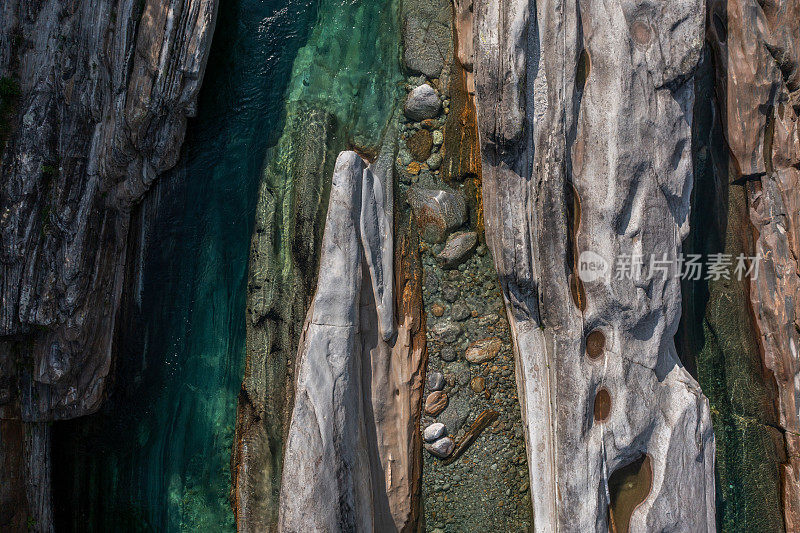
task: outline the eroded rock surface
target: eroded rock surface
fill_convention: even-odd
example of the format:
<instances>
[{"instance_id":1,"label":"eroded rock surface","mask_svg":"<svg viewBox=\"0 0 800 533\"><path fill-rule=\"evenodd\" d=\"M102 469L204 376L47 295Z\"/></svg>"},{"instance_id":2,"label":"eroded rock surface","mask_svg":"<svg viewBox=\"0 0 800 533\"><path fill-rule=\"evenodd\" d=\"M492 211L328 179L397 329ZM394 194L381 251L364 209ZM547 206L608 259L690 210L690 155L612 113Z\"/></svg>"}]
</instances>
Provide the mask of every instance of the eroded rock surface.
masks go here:
<instances>
[{"instance_id":1,"label":"eroded rock surface","mask_svg":"<svg viewBox=\"0 0 800 533\"><path fill-rule=\"evenodd\" d=\"M417 499L421 437L417 428L422 379L422 350L414 340L418 330L404 303L397 306L401 313L394 314L394 243L392 225L392 171L394 150L386 150L375 164L368 167L355 152L342 152L336 161L321 254L319 280L300 343L294 406L286 442L278 522L278 531L297 531L309 528L330 531L403 531L415 527L419 503Z\"/></svg>"},{"instance_id":2,"label":"eroded rock surface","mask_svg":"<svg viewBox=\"0 0 800 533\"><path fill-rule=\"evenodd\" d=\"M714 440L707 401L678 360L673 340L680 313L680 280L644 269L638 281L610 275L584 284L578 278L578 256L592 250L614 266L617 256L677 256L687 229L692 175L690 145L692 78L703 42L703 3L691 0L653 6L628 2L537 2L535 13L528 1L500 0L475 3L475 74L486 232L504 290L517 358L517 379L527 430L535 531L610 529L608 519L637 531L670 529L674 524L691 531L714 530ZM617 492L606 490L612 477L645 456L652 468L635 470L649 475L631 478L631 486L643 488L639 507L621 508ZM606 341L601 360L591 360L585 353L585 337L594 330L603 331ZM606 417L594 418L596 402L609 411Z\"/></svg>"},{"instance_id":3,"label":"eroded rock surface","mask_svg":"<svg viewBox=\"0 0 800 533\"><path fill-rule=\"evenodd\" d=\"M34 2L4 2L0 8L0 80L2 86L0 132L0 419L24 419L23 470L25 499L17 502L30 530L52 531L50 492L50 421L77 417L97 411L104 398L115 351L114 337L124 280L134 270L139 234L129 235L132 210L160 174L176 165L189 117L194 115L216 20L217 0L177 0L167 4L156 0L75 3L45 0ZM6 450L0 450L0 462L6 462Z\"/></svg>"},{"instance_id":4,"label":"eroded rock surface","mask_svg":"<svg viewBox=\"0 0 800 533\"><path fill-rule=\"evenodd\" d=\"M9 138L2 152L1 168L4 177L0 194L0 230L2 234L2 304L0 308L0 342L14 335L32 339L24 351L29 362L14 369L22 395L22 416L29 420L65 419L93 412L101 404L111 363L114 327L124 277L131 209L161 173L176 164L188 117L193 115L214 29L217 0L183 0L166 5L157 1L125 0L101 5L46 2L5 2L0 9L0 75L19 81L20 92Z\"/></svg>"}]
</instances>

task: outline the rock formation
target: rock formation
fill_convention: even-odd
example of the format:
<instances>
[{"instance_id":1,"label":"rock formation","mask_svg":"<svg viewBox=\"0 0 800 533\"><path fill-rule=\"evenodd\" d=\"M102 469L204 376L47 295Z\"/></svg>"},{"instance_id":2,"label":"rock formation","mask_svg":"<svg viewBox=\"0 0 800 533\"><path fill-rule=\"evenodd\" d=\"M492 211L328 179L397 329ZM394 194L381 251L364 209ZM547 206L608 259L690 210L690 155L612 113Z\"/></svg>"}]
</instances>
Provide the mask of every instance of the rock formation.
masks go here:
<instances>
[{"instance_id":1,"label":"rock formation","mask_svg":"<svg viewBox=\"0 0 800 533\"><path fill-rule=\"evenodd\" d=\"M390 150L368 168L355 152L341 152L335 167L320 260L320 271L316 293L307 317L299 347L294 407L287 439L281 489L278 531L297 531L309 528L328 531L404 531L413 527L416 511L412 509L418 487L417 457L421 441L415 422L421 388L420 351L414 352L408 319L395 324L392 212L392 171L394 152Z\"/></svg>"},{"instance_id":2,"label":"rock formation","mask_svg":"<svg viewBox=\"0 0 800 533\"><path fill-rule=\"evenodd\" d=\"M215 24L217 0L185 0L173 2L122 0L112 3L4 2L0 9L0 73L4 86L14 85L12 109L4 101L4 132L0 163L3 178L0 190L1 266L0 347L0 416L33 422L57 420L89 414L100 407L113 362L115 325L129 252L130 211L159 175L176 164L189 115L193 115ZM36 426L23 451L32 477L44 476L40 484L29 478L27 484L38 487L46 501L49 428ZM27 498L39 530L50 528L48 510Z\"/></svg>"},{"instance_id":3,"label":"rock formation","mask_svg":"<svg viewBox=\"0 0 800 533\"><path fill-rule=\"evenodd\" d=\"M643 267L640 279L618 279L613 271L618 256L677 259L687 229L692 176L690 142L693 77L703 40L703 4L699 1L672 2L658 7L621 2L535 2L508 0L475 3L474 69L482 162L483 194L487 237L504 289L516 348L518 385L526 423L536 531L608 529L610 520L618 530L714 530L714 440L707 401L677 358L673 339L680 314L680 279ZM608 262L606 275L584 282L579 275L579 257L589 250ZM591 359L587 353L587 338L603 339L601 354Z\"/></svg>"},{"instance_id":4,"label":"rock formation","mask_svg":"<svg viewBox=\"0 0 800 533\"><path fill-rule=\"evenodd\" d=\"M800 525L800 449L797 400L800 390L797 322L798 277L797 251L798 177L800 157L797 123L800 106L798 2L737 1L708 3L707 33L708 49L698 81L699 100L694 110L695 125L694 154L698 181L693 206L692 234L688 243L693 252L726 254L735 270L740 254L747 258L745 268L754 270L725 279L687 283L682 349L689 364L696 365L700 381L711 402L718 449L719 520L724 529L795 531Z\"/></svg>"}]
</instances>

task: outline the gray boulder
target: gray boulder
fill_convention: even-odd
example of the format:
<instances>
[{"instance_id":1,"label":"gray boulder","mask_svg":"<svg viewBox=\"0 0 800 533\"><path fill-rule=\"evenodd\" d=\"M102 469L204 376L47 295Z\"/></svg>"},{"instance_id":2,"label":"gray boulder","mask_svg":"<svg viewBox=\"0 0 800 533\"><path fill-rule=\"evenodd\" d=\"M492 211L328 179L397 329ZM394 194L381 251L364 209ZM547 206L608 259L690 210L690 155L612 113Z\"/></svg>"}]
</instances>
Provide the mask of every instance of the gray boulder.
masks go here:
<instances>
[{"instance_id":1,"label":"gray boulder","mask_svg":"<svg viewBox=\"0 0 800 533\"><path fill-rule=\"evenodd\" d=\"M429 84L422 84L411 91L408 95L404 109L405 114L411 121L418 122L430 118L436 117L441 109L441 101L435 90Z\"/></svg>"}]
</instances>

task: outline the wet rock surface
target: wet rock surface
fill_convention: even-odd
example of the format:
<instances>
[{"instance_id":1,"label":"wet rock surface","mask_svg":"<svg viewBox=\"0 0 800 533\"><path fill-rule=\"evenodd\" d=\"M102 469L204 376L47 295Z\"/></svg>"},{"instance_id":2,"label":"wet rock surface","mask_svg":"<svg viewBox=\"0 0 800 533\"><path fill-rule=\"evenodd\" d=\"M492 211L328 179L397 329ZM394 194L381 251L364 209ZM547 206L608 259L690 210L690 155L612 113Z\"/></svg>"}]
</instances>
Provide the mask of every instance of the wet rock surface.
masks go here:
<instances>
[{"instance_id":1,"label":"wet rock surface","mask_svg":"<svg viewBox=\"0 0 800 533\"><path fill-rule=\"evenodd\" d=\"M422 130L431 130L432 154L425 160L415 158L410 150L399 150L395 168L400 175L400 196L407 202L398 204L405 213L412 213L419 232L428 354L425 395L441 404L441 397L447 396L446 406L435 414L423 413L418 432L431 438L441 423L448 434L425 446L422 484L424 523L427 530L445 533L480 531L527 531L532 523L532 516L527 464L510 336L497 274L487 247L483 244L479 177L474 174L460 176L459 181L447 181L443 164L447 135L456 135L455 125L446 133L452 91L464 88L451 82L448 65L441 79L411 77L407 86L408 92L428 82L436 86L442 96L442 105L435 116L421 122L407 117L400 129L401 147ZM473 423L490 408L500 414L462 453L460 447ZM492 339L493 360L470 364L465 358L467 347L482 339ZM476 146L464 147L464 153L476 153ZM471 100L462 95L459 100L465 105Z\"/></svg>"}]
</instances>

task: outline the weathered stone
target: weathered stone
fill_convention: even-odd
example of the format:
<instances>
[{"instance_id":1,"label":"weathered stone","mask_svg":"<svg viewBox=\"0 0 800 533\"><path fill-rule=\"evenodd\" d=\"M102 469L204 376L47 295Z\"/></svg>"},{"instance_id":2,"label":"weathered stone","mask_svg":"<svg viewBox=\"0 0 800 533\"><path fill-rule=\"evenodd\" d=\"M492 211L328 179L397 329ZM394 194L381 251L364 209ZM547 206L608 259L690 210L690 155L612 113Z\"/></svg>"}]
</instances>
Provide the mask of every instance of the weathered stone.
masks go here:
<instances>
[{"instance_id":1,"label":"weathered stone","mask_svg":"<svg viewBox=\"0 0 800 533\"><path fill-rule=\"evenodd\" d=\"M454 343L462 333L462 329L460 326L449 321L444 321L434 326L431 330L434 335L442 342L448 344Z\"/></svg>"},{"instance_id":2,"label":"weathered stone","mask_svg":"<svg viewBox=\"0 0 800 533\"><path fill-rule=\"evenodd\" d=\"M443 134L442 134L441 130L434 130L432 133L432 143L434 146L438 146L442 145L444 138Z\"/></svg>"},{"instance_id":3,"label":"weathered stone","mask_svg":"<svg viewBox=\"0 0 800 533\"><path fill-rule=\"evenodd\" d=\"M423 437L426 442L432 442L437 440L443 437L447 434L447 427L442 423L438 422L430 425L426 427L423 433Z\"/></svg>"},{"instance_id":4,"label":"weathered stone","mask_svg":"<svg viewBox=\"0 0 800 533\"><path fill-rule=\"evenodd\" d=\"M99 409L112 366L113 342L126 271L129 243L137 245L138 235L128 236L132 210L161 174L176 165L189 117L194 115L216 21L217 0L176 0L168 10L158 1L122 0L102 8L94 4L77 4L4 2L0 11L0 77L18 79L13 130L0 150L0 229L2 236L0 275L0 338L26 336L26 356L33 364L29 385L20 388L23 419L30 421L49 421L86 415Z\"/></svg>"},{"instance_id":5,"label":"weathered stone","mask_svg":"<svg viewBox=\"0 0 800 533\"><path fill-rule=\"evenodd\" d=\"M435 303L431 306L431 310L432 314L436 317L440 317L444 315L445 309L441 304Z\"/></svg>"},{"instance_id":6,"label":"weathered stone","mask_svg":"<svg viewBox=\"0 0 800 533\"><path fill-rule=\"evenodd\" d=\"M435 416L442 412L447 406L448 402L448 398L447 394L441 391L434 391L428 395L425 401L425 413L431 416Z\"/></svg>"},{"instance_id":7,"label":"weathered stone","mask_svg":"<svg viewBox=\"0 0 800 533\"><path fill-rule=\"evenodd\" d=\"M467 305L461 302L457 302L452 306L450 315L452 319L457 321L461 321L465 320L471 316L471 313Z\"/></svg>"},{"instance_id":8,"label":"weathered stone","mask_svg":"<svg viewBox=\"0 0 800 533\"><path fill-rule=\"evenodd\" d=\"M469 258L477 243L477 234L474 232L457 232L448 236L444 249L436 256L443 268L455 268Z\"/></svg>"},{"instance_id":9,"label":"weathered stone","mask_svg":"<svg viewBox=\"0 0 800 533\"><path fill-rule=\"evenodd\" d=\"M440 353L440 357L443 361L447 362L451 362L457 360L457 354L456 349L449 345L442 346Z\"/></svg>"},{"instance_id":10,"label":"weathered stone","mask_svg":"<svg viewBox=\"0 0 800 533\"><path fill-rule=\"evenodd\" d=\"M427 450L433 455L437 457L444 458L448 457L453 451L455 447L454 441L449 437L444 437L432 443L425 443L425 449Z\"/></svg>"},{"instance_id":11,"label":"weathered stone","mask_svg":"<svg viewBox=\"0 0 800 533\"><path fill-rule=\"evenodd\" d=\"M453 283L444 283L441 288L442 296L445 300L451 303L455 302L458 299L460 292L459 288Z\"/></svg>"},{"instance_id":12,"label":"weathered stone","mask_svg":"<svg viewBox=\"0 0 800 533\"><path fill-rule=\"evenodd\" d=\"M644 12L625 2L603 3L537 0L534 15L527 0L492 0L475 4L475 84L481 160L482 199L487 239L504 290L515 347L528 450L535 531L609 530L609 516L615 520L617 529L636 531L671 529L676 522L689 531L715 530L714 439L707 400L676 357L674 338L680 315L680 280L650 272L639 281L606 278L582 282L575 267L581 252L591 250L610 261L625 254L676 258L686 234L692 178L690 114L693 96L692 78L703 43L704 10L701 0L678 0ZM607 504L602 491L628 464L646 460L639 476L629 481L641 499L623 508ZM606 356L603 365L587 365L582 335L601 323L613 340L615 357ZM601 381L617 406L603 423L587 422L586 412ZM635 38L637 22L647 28L648 39Z\"/></svg>"},{"instance_id":13,"label":"weathered stone","mask_svg":"<svg viewBox=\"0 0 800 533\"><path fill-rule=\"evenodd\" d=\"M465 353L465 359L472 363L482 363L494 359L498 354L502 346L502 341L497 337L489 337L472 342L467 349Z\"/></svg>"},{"instance_id":14,"label":"weathered stone","mask_svg":"<svg viewBox=\"0 0 800 533\"><path fill-rule=\"evenodd\" d=\"M431 132L425 129L422 129L417 131L407 139L406 143L411 154L415 161L425 162L430 156L433 144L433 140Z\"/></svg>"},{"instance_id":15,"label":"weathered stone","mask_svg":"<svg viewBox=\"0 0 800 533\"><path fill-rule=\"evenodd\" d=\"M415 122L434 117L438 114L441 108L441 102L439 97L435 90L429 84L422 84L411 91L408 95L404 108L405 115L411 120Z\"/></svg>"},{"instance_id":16,"label":"weathered stone","mask_svg":"<svg viewBox=\"0 0 800 533\"><path fill-rule=\"evenodd\" d=\"M431 79L439 78L446 58L452 53L452 10L449 0L407 0L402 3L403 39L403 60L407 69L413 73L420 73Z\"/></svg>"},{"instance_id":17,"label":"weathered stone","mask_svg":"<svg viewBox=\"0 0 800 533\"><path fill-rule=\"evenodd\" d=\"M442 163L442 157L440 153L432 153L426 161L427 166L431 170L438 170Z\"/></svg>"},{"instance_id":18,"label":"weathered stone","mask_svg":"<svg viewBox=\"0 0 800 533\"><path fill-rule=\"evenodd\" d=\"M462 193L431 189L425 189L414 186L409 190L408 198L423 239L429 242L436 243L443 242L450 232L464 224L466 220L466 204Z\"/></svg>"},{"instance_id":19,"label":"weathered stone","mask_svg":"<svg viewBox=\"0 0 800 533\"><path fill-rule=\"evenodd\" d=\"M443 389L445 383L443 373L434 371L429 373L427 379L426 383L428 390L433 391L438 391Z\"/></svg>"},{"instance_id":20,"label":"weathered stone","mask_svg":"<svg viewBox=\"0 0 800 533\"><path fill-rule=\"evenodd\" d=\"M472 379L470 383L470 387L474 392L479 393L484 391L485 387L485 379L481 376L477 376Z\"/></svg>"}]
</instances>

